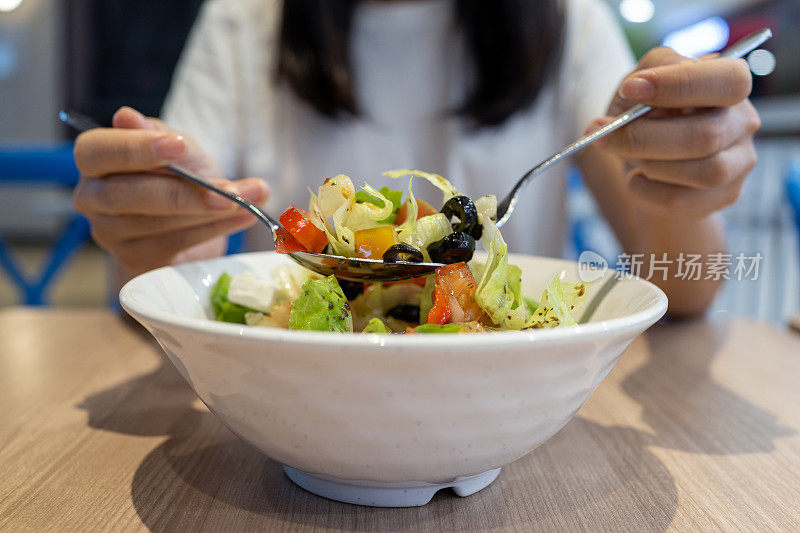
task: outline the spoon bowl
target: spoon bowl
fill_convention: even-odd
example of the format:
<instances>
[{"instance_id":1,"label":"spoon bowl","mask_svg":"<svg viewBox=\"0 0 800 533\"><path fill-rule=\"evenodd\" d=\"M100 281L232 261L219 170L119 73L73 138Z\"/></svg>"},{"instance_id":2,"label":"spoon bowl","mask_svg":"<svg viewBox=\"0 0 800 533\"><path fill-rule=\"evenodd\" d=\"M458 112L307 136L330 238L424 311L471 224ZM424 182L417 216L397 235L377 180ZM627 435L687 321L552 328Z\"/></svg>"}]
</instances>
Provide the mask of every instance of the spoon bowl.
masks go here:
<instances>
[{"instance_id":1,"label":"spoon bowl","mask_svg":"<svg viewBox=\"0 0 800 533\"><path fill-rule=\"evenodd\" d=\"M432 274L436 269L446 265L440 263L426 263L402 262L390 263L375 259L364 259L322 254L313 254L305 252L299 252L288 255L298 264L325 276L333 275L339 279L362 282L381 282L398 281L416 278Z\"/></svg>"}]
</instances>

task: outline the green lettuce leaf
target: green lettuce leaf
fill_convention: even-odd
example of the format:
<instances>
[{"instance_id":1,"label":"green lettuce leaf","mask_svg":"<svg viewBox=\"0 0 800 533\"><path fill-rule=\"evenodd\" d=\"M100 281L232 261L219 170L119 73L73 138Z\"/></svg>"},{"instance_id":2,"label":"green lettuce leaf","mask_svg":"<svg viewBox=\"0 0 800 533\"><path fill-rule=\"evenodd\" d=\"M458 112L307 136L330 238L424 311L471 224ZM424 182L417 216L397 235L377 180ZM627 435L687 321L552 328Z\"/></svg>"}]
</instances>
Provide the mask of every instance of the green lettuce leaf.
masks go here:
<instances>
[{"instance_id":1,"label":"green lettuce leaf","mask_svg":"<svg viewBox=\"0 0 800 533\"><path fill-rule=\"evenodd\" d=\"M352 205L345 199L337 203L332 200L328 200L328 207L336 206L334 213L327 215L323 210L322 203L322 199L316 195L309 189L310 200L309 203L309 213L312 217L312 222L320 229L324 231L335 254L347 257L351 257L355 255L354 246L354 239L353 232L349 232L341 226L341 220L347 212L350 206L355 205L354 198ZM330 197L337 193L326 189L326 194ZM334 223L332 226L327 218L332 218ZM322 185L329 189L330 182ZM341 182L337 182L338 186L341 187Z\"/></svg>"},{"instance_id":2,"label":"green lettuce leaf","mask_svg":"<svg viewBox=\"0 0 800 533\"><path fill-rule=\"evenodd\" d=\"M353 258L356 254L354 246L354 233L359 230L373 228L384 224L389 220L393 221L400 206L399 192L386 188L379 191L366 184L359 193L355 193L352 181L346 175L340 175L325 181L318 191L318 196L309 189L310 198L308 211L314 224L326 234L335 254ZM371 199L370 201L356 202L356 195L363 199ZM393 198L387 198L382 191L387 192Z\"/></svg>"},{"instance_id":3,"label":"green lettuce leaf","mask_svg":"<svg viewBox=\"0 0 800 533\"><path fill-rule=\"evenodd\" d=\"M348 232L345 236L345 239L349 239L350 234L354 236L357 231L370 229L387 224L382 224L379 219L380 211L386 211L370 203L356 203L343 213L337 215L334 219L337 227L343 228Z\"/></svg>"},{"instance_id":4,"label":"green lettuce leaf","mask_svg":"<svg viewBox=\"0 0 800 533\"><path fill-rule=\"evenodd\" d=\"M489 258L485 266L475 295L476 301L495 323L509 330L519 330L524 328L530 316L530 312L521 295L521 269L514 265L509 265L507 246L500 236L499 232L495 231L493 239L488 246Z\"/></svg>"},{"instance_id":5,"label":"green lettuce leaf","mask_svg":"<svg viewBox=\"0 0 800 533\"><path fill-rule=\"evenodd\" d=\"M363 333L367 333L386 334L391 333L383 321L378 318L372 318L367 325L363 330Z\"/></svg>"},{"instance_id":6,"label":"green lettuce leaf","mask_svg":"<svg viewBox=\"0 0 800 533\"><path fill-rule=\"evenodd\" d=\"M213 312L216 320L225 322L241 324L246 324L246 313L257 313L260 311L233 303L228 300L228 292L232 278L228 273L223 273L217 281L212 289L210 298Z\"/></svg>"},{"instance_id":7,"label":"green lettuce leaf","mask_svg":"<svg viewBox=\"0 0 800 533\"><path fill-rule=\"evenodd\" d=\"M415 228L419 211L419 206L412 189L413 182L413 178L409 178L408 187L408 196L405 202L406 208L406 220L397 227L398 231L403 231Z\"/></svg>"},{"instance_id":8,"label":"green lettuce leaf","mask_svg":"<svg viewBox=\"0 0 800 533\"><path fill-rule=\"evenodd\" d=\"M528 309L528 310L531 314L535 313L539 306L539 302L531 298L525 297L523 297L523 300Z\"/></svg>"},{"instance_id":9,"label":"green lettuce leaf","mask_svg":"<svg viewBox=\"0 0 800 533\"><path fill-rule=\"evenodd\" d=\"M524 300L521 293L521 283L522 271L518 266L509 264L507 274L507 283L509 292L513 298L510 308L515 309L523 305L527 310L527 306L524 305Z\"/></svg>"},{"instance_id":10,"label":"green lettuce leaf","mask_svg":"<svg viewBox=\"0 0 800 533\"><path fill-rule=\"evenodd\" d=\"M585 301L588 290L588 284L567 282L561 281L557 274L550 282L544 292L538 307L526 324L526 328L545 328L574 325L576 323L572 315L573 310Z\"/></svg>"},{"instance_id":11,"label":"green lettuce leaf","mask_svg":"<svg viewBox=\"0 0 800 533\"><path fill-rule=\"evenodd\" d=\"M368 202L360 204L357 203L355 207L359 206L372 208L369 211L376 222L380 222L393 214L395 209L395 204L380 191L367 184L365 184L362 189L368 194L375 199L376 203ZM391 189L383 188L386 190L392 192ZM399 204L397 208L399 211Z\"/></svg>"},{"instance_id":12,"label":"green lettuce leaf","mask_svg":"<svg viewBox=\"0 0 800 533\"><path fill-rule=\"evenodd\" d=\"M442 325L436 324L423 324L414 328L417 333L426 334L455 334L460 332L463 326L462 324L446 324Z\"/></svg>"},{"instance_id":13,"label":"green lettuce leaf","mask_svg":"<svg viewBox=\"0 0 800 533\"><path fill-rule=\"evenodd\" d=\"M420 323L426 323L428 315L433 306L432 298L435 285L435 275L429 275L426 279L426 284L420 296Z\"/></svg>"},{"instance_id":14,"label":"green lettuce leaf","mask_svg":"<svg viewBox=\"0 0 800 533\"><path fill-rule=\"evenodd\" d=\"M353 323L349 305L335 277L330 276L323 279L309 279L302 287L300 295L293 303L289 318L289 329L326 331L347 332L353 332Z\"/></svg>"},{"instance_id":15,"label":"green lettuce leaf","mask_svg":"<svg viewBox=\"0 0 800 533\"><path fill-rule=\"evenodd\" d=\"M453 232L451 223L445 215L441 213L431 215L420 218L416 222L411 228L402 231L397 235L400 242L407 244L421 251L426 262L431 260L427 249L430 244L442 239Z\"/></svg>"},{"instance_id":16,"label":"green lettuce leaf","mask_svg":"<svg viewBox=\"0 0 800 533\"><path fill-rule=\"evenodd\" d=\"M393 204L392 213L384 219L377 221L383 224L393 224L401 207L403 191L390 189L388 186L384 186L378 191ZM369 203L381 208L385 208L385 202L381 199L371 194L365 190L360 190L355 195L355 199L356 203Z\"/></svg>"},{"instance_id":17,"label":"green lettuce leaf","mask_svg":"<svg viewBox=\"0 0 800 533\"><path fill-rule=\"evenodd\" d=\"M409 175L419 177L427 180L434 186L440 189L443 193L443 204L452 197L459 195L459 191L446 179L440 175L428 172L410 169L399 169L387 171L382 174L393 179L397 179Z\"/></svg>"}]
</instances>

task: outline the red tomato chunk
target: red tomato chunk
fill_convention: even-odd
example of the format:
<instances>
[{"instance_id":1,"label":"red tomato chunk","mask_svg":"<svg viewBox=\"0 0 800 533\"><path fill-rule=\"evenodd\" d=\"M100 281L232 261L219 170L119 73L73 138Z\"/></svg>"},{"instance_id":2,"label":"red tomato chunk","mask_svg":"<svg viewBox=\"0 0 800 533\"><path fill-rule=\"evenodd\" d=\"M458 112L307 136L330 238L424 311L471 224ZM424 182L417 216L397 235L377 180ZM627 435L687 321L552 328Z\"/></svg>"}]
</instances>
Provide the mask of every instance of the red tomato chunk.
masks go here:
<instances>
[{"instance_id":1,"label":"red tomato chunk","mask_svg":"<svg viewBox=\"0 0 800 533\"><path fill-rule=\"evenodd\" d=\"M307 213L301 209L291 205L280 217L279 221L284 228L304 247L306 251L313 253L320 253L324 250L328 243L328 239L325 233L315 225L313 223Z\"/></svg>"}]
</instances>

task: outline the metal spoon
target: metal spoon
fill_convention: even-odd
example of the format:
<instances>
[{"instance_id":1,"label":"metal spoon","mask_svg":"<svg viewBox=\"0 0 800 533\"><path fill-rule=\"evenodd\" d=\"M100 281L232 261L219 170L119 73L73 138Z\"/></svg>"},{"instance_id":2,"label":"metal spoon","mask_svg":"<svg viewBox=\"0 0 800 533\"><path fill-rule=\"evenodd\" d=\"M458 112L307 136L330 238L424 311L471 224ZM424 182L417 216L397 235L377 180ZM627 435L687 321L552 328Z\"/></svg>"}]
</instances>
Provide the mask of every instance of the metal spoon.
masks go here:
<instances>
[{"instance_id":1,"label":"metal spoon","mask_svg":"<svg viewBox=\"0 0 800 533\"><path fill-rule=\"evenodd\" d=\"M351 258L333 255L299 252L288 255L298 264L323 275L333 275L341 279L366 282L384 282L416 278L433 273L438 268L445 265L438 263L417 263L405 262L389 263L374 259ZM513 212L525 187L537 176L556 163L649 112L653 108L643 105L637 105L616 118L613 122L582 138L529 171L520 179L509 194L498 206L498 228L505 224ZM185 180L220 194L248 210L270 229L275 241L280 223L258 207L240 196L220 188L188 171L172 164L165 170ZM765 29L744 39L723 53L721 57L740 57L753 50L772 36L772 31ZM59 115L60 120L81 132L99 127L93 120L73 112L61 111Z\"/></svg>"},{"instance_id":2,"label":"metal spoon","mask_svg":"<svg viewBox=\"0 0 800 533\"><path fill-rule=\"evenodd\" d=\"M374 259L351 258L333 255L298 252L287 255L300 265L323 275L333 275L341 279L365 282L384 282L411 279L427 275L446 265L439 263L418 263L406 262L388 263ZM277 238L277 231L281 226L279 222L250 201L236 194L221 188L187 170L171 164L164 169L180 178L220 194L246 209L270 229L274 242ZM61 110L58 119L81 132L101 127L96 122L80 114L72 111Z\"/></svg>"}]
</instances>

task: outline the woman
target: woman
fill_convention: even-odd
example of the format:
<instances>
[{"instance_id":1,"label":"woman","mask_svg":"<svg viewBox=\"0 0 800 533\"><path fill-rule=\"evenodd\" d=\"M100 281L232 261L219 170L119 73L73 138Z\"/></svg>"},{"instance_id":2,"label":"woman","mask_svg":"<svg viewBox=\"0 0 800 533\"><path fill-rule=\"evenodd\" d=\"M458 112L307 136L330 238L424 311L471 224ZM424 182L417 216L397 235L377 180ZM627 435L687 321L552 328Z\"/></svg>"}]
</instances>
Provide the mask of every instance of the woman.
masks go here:
<instances>
[{"instance_id":1,"label":"woman","mask_svg":"<svg viewBox=\"0 0 800 533\"><path fill-rule=\"evenodd\" d=\"M377 183L383 169L415 167L446 175L467 195L504 194L523 171L626 108L640 102L661 108L581 153L577 161L587 183L627 252L676 259L680 253L710 254L724 250L724 233L714 213L735 201L756 159L752 137L761 124L748 98L752 81L745 61L722 59L689 60L664 47L651 50L635 68L619 27L602 0L492 0L284 0L208 0L180 63L161 123L125 107L114 116L114 128L87 132L78 138L74 154L83 176L75 194L75 204L90 220L96 241L114 256L127 276L166 264L221 255L228 235L253 225L253 219L217 196L153 170L177 163L228 186L256 203L267 202L271 212L307 200L307 188L343 171L359 182ZM513 251L559 256L565 236L564 167L554 169L533 184L503 233ZM719 282L683 280L671 274L652 279L668 293L672 315L698 315L710 305Z\"/></svg>"}]
</instances>

